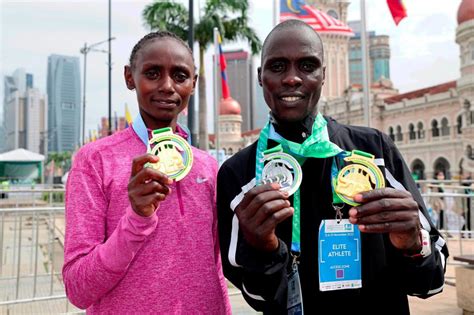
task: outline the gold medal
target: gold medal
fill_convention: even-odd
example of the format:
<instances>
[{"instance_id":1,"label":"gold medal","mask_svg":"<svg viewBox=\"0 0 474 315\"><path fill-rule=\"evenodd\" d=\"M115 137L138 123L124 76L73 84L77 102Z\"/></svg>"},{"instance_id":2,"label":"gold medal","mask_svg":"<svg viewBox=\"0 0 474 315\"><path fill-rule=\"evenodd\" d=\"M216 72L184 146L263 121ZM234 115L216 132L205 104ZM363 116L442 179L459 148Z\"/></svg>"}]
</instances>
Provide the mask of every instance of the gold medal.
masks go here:
<instances>
[{"instance_id":1,"label":"gold medal","mask_svg":"<svg viewBox=\"0 0 474 315\"><path fill-rule=\"evenodd\" d=\"M344 158L345 161L352 163L343 168L338 174L335 187L335 191L342 201L350 205L355 206L360 205L353 200L354 196L359 193L385 187L385 181L382 173L378 166L375 164L373 155L357 150L353 150L350 156Z\"/></svg>"},{"instance_id":2,"label":"gold medal","mask_svg":"<svg viewBox=\"0 0 474 315\"><path fill-rule=\"evenodd\" d=\"M147 167L151 167L165 174L170 178L178 181L184 178L191 171L193 160L193 155L191 147L187 142L187 141L178 135L173 134L172 129L168 127L167 128L157 129L152 132L152 137L149 141L148 149L148 153L158 156L160 160L156 163L147 163Z\"/></svg>"}]
</instances>

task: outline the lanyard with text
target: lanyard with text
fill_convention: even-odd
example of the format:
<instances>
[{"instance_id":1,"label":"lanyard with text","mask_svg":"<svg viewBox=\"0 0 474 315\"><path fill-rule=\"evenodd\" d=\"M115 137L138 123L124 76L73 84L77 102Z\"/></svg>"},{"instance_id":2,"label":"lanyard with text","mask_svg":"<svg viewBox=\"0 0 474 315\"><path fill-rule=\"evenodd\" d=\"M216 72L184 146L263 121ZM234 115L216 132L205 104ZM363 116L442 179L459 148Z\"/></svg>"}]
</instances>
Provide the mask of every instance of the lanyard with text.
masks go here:
<instances>
[{"instance_id":1,"label":"lanyard with text","mask_svg":"<svg viewBox=\"0 0 474 315\"><path fill-rule=\"evenodd\" d=\"M269 121L261 131L257 146L256 171L256 179L257 185L262 184L262 176L264 165L263 155L267 149L268 138L280 144L284 152L288 153L296 159L301 165L308 158L325 158L332 157L346 153L343 150L329 140L329 136L327 128L327 122L319 112L313 124L311 134L302 144L286 140L274 130L274 128ZM291 251L297 255L300 253L300 193L299 189L295 192L293 201L294 213L292 221L292 240Z\"/></svg>"}]
</instances>

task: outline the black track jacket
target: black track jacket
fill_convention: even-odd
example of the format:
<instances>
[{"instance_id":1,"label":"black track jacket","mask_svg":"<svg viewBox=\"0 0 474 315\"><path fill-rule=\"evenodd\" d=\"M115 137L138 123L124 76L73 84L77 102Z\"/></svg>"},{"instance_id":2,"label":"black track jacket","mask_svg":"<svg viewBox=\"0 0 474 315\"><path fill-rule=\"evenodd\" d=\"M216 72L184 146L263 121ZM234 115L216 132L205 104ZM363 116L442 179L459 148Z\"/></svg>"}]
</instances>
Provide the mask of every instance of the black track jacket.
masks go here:
<instances>
[{"instance_id":1,"label":"black track jacket","mask_svg":"<svg viewBox=\"0 0 474 315\"><path fill-rule=\"evenodd\" d=\"M420 219L424 229L430 232L431 238L432 254L426 258L413 259L405 256L392 246L387 234L371 234L361 233L362 241L362 288L323 292L319 292L318 258L318 232L321 219L335 219L335 212L332 207L332 195L330 182L332 158L322 159L308 158L303 165L303 181L300 188L301 196L301 253L299 269L303 295L304 313L312 314L409 314L407 294L414 295L425 298L438 293L443 290L445 266L448 253L445 241L430 221L425 206L418 190L402 157L389 137L377 130L340 124L326 116L330 140L346 151L357 149L373 154L386 179L386 186L409 191L418 203ZM280 246L276 252L268 254L258 252L248 245L239 231L239 221L233 210L240 202L246 192L255 186L255 163L257 142L227 160L219 170L217 192L218 226L224 273L227 278L242 291L245 299L252 307L267 314L286 314L287 274L290 263L288 247L290 249L292 223L290 218L280 224L276 231L280 241ZM346 206L343 211L345 219L350 206ZM268 147L276 145L270 140Z\"/></svg>"}]
</instances>

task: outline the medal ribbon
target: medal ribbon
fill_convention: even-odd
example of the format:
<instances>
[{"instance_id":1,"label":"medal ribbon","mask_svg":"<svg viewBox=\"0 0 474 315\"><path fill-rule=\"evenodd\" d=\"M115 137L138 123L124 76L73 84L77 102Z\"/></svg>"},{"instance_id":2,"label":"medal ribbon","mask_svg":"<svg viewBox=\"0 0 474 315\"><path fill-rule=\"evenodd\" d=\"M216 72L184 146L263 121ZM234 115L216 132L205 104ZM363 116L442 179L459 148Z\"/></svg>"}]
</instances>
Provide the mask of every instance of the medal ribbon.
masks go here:
<instances>
[{"instance_id":1,"label":"medal ribbon","mask_svg":"<svg viewBox=\"0 0 474 315\"><path fill-rule=\"evenodd\" d=\"M263 165L264 167L263 157L268 145L268 138L278 143L282 146L284 152L293 156L302 165L307 158L324 158L333 157L346 154L346 152L330 141L327 126L327 122L322 115L318 113L312 127L312 134L301 144L294 142L285 139L275 131L273 125L268 122L262 130L260 134L257 146L256 167L256 179L257 185L261 184ZM300 191L298 188L293 197L294 214L292 220L292 235L291 252L300 253ZM332 168L332 177L335 178L333 172L337 175L337 166L334 160ZM340 200L334 192L333 193L333 200L340 202ZM337 200L334 199L336 196Z\"/></svg>"},{"instance_id":2,"label":"medal ribbon","mask_svg":"<svg viewBox=\"0 0 474 315\"><path fill-rule=\"evenodd\" d=\"M147 128L140 114L139 113L133 121L132 126L135 132L141 140L147 147L148 150L149 144L149 137ZM189 135L188 129L184 126L178 123L177 125L185 132ZM190 137L189 137L185 140L190 144Z\"/></svg>"}]
</instances>

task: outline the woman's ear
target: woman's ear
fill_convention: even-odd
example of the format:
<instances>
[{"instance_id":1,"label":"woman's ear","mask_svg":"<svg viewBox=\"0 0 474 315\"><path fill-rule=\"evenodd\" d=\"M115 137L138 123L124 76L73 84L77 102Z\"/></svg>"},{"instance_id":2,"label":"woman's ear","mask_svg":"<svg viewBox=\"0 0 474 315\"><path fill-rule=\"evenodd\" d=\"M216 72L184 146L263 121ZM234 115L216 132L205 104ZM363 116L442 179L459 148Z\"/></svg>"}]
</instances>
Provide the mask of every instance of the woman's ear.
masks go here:
<instances>
[{"instance_id":1,"label":"woman's ear","mask_svg":"<svg viewBox=\"0 0 474 315\"><path fill-rule=\"evenodd\" d=\"M198 78L198 74L195 74L193 78L193 89L191 93L192 96L195 92L195 89Z\"/></svg>"},{"instance_id":2,"label":"woman's ear","mask_svg":"<svg viewBox=\"0 0 474 315\"><path fill-rule=\"evenodd\" d=\"M124 68L124 77L126 85L129 90L131 90L135 89L135 84L133 79L131 67L127 65Z\"/></svg>"}]
</instances>

